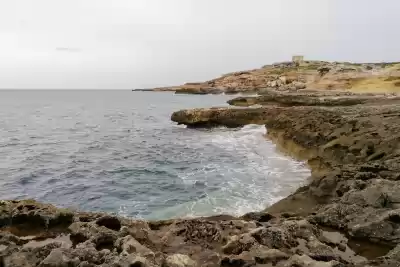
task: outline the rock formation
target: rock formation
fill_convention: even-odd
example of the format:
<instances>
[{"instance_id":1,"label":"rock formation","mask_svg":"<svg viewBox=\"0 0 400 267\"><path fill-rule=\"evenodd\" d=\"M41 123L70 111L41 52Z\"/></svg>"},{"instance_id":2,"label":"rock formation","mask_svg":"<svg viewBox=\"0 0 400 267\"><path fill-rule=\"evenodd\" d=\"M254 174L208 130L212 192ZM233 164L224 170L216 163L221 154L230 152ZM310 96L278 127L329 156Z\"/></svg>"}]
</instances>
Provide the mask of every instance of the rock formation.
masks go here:
<instances>
[{"instance_id":1,"label":"rock formation","mask_svg":"<svg viewBox=\"0 0 400 267\"><path fill-rule=\"evenodd\" d=\"M184 110L172 114L172 120L192 127L235 126L233 122L237 122L237 126L248 124L265 124L268 132L268 136L287 152L308 161L313 173L310 184L303 187L290 196L264 210L270 214L284 216L289 213L291 218L303 218L314 226L321 226L345 232L349 237L369 241L383 247L394 247L400 244L400 205L400 183L399 179L400 165L400 158L398 154L400 133L400 100L397 96L387 95L361 95L324 92L309 95L303 94L281 94L274 92L260 97L244 97L231 100L229 103L241 106L262 105L262 107L237 109L231 108ZM379 258L369 264L363 263L359 266L396 266L400 263L392 257L394 250L385 257ZM266 244L272 248L285 252L281 247L288 247L291 242L288 236L279 239L288 240L276 247ZM306 263L309 259L304 257L295 259L302 262L293 264L314 266L313 263ZM306 247L314 247L309 243ZM312 259L317 259L307 254Z\"/></svg>"},{"instance_id":2,"label":"rock formation","mask_svg":"<svg viewBox=\"0 0 400 267\"><path fill-rule=\"evenodd\" d=\"M196 83L187 83L183 85L177 86L158 88L152 89L156 91L173 91L180 94L218 94L223 93L227 94L246 93L262 93L266 90L274 90L288 92L307 90L334 90L373 91L396 92L400 90L400 63L366 63L362 64L343 62L305 61L300 65L293 62L286 62L263 66L263 68L246 71L242 71L226 74L218 78L209 81Z\"/></svg>"},{"instance_id":3,"label":"rock formation","mask_svg":"<svg viewBox=\"0 0 400 267\"><path fill-rule=\"evenodd\" d=\"M364 252L364 256L356 256L357 245L353 247L350 240L339 233L323 231L306 219L294 215L290 218L265 212L248 214L240 218L216 217L192 219L179 219L166 221L150 222L121 218L104 214L72 212L32 201L1 201L0 259L2 266L29 267L33 266L48 267L70 266L79 267L107 266L120 267L143 266L187 267L204 266L355 266L365 266L371 257ZM388 252L387 256L369 262L379 264L396 262L398 255L398 248L382 247L375 254L381 256ZM370 249L377 249L375 245Z\"/></svg>"}]
</instances>

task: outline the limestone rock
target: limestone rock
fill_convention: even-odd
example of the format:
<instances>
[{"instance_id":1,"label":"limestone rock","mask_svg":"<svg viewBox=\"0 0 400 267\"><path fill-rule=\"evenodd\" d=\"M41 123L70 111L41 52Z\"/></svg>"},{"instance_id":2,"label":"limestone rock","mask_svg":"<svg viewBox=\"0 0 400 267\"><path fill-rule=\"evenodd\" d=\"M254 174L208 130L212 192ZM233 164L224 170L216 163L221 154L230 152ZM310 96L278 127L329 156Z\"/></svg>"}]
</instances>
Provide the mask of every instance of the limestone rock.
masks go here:
<instances>
[{"instance_id":1,"label":"limestone rock","mask_svg":"<svg viewBox=\"0 0 400 267\"><path fill-rule=\"evenodd\" d=\"M322 243L315 238L311 238L311 239L307 244L307 246L309 250L310 251L308 255L313 259L320 261L328 261L337 260L339 256L337 256L332 248Z\"/></svg>"},{"instance_id":2,"label":"limestone rock","mask_svg":"<svg viewBox=\"0 0 400 267\"><path fill-rule=\"evenodd\" d=\"M119 239L115 242L115 246L123 251L125 251L129 254L134 254L132 253L138 254L145 257L148 256L153 256L154 258L154 252L152 251L148 248L142 245L135 239L131 236L129 235Z\"/></svg>"},{"instance_id":3,"label":"limestone rock","mask_svg":"<svg viewBox=\"0 0 400 267\"><path fill-rule=\"evenodd\" d=\"M10 266L27 267L34 267L34 265L28 261L27 256L26 254L16 252L18 253L14 253L9 256L4 258L4 266L6 267Z\"/></svg>"},{"instance_id":4,"label":"limestone rock","mask_svg":"<svg viewBox=\"0 0 400 267\"><path fill-rule=\"evenodd\" d=\"M54 249L39 265L39 267L65 267L78 266L80 260L76 259L72 259L61 249Z\"/></svg>"},{"instance_id":5,"label":"limestone rock","mask_svg":"<svg viewBox=\"0 0 400 267\"><path fill-rule=\"evenodd\" d=\"M289 248L293 247L297 245L297 241L291 236L291 234L284 229L276 227L271 227L267 228L262 228L252 233L253 237L261 244L270 248L279 249L285 248Z\"/></svg>"},{"instance_id":6,"label":"limestone rock","mask_svg":"<svg viewBox=\"0 0 400 267\"><path fill-rule=\"evenodd\" d=\"M290 257L287 253L283 252L280 250L274 249L270 249L266 247L261 246L256 249L251 251L250 253L254 258L257 264L266 264L271 263L275 265L279 262L286 260Z\"/></svg>"},{"instance_id":7,"label":"limestone rock","mask_svg":"<svg viewBox=\"0 0 400 267\"><path fill-rule=\"evenodd\" d=\"M345 266L339 263L340 262L332 261L326 262L320 261L316 261L310 258L309 256L305 255L300 256L298 255L293 255L289 260L284 266L287 267L343 267Z\"/></svg>"},{"instance_id":8,"label":"limestone rock","mask_svg":"<svg viewBox=\"0 0 400 267\"><path fill-rule=\"evenodd\" d=\"M106 227L107 228L115 231L119 231L121 228L121 224L120 219L114 216L104 216L100 218L96 221L96 223L97 225Z\"/></svg>"},{"instance_id":9,"label":"limestone rock","mask_svg":"<svg viewBox=\"0 0 400 267\"><path fill-rule=\"evenodd\" d=\"M19 201L2 201L0 204L0 226L7 226L11 221L13 225L17 225L21 224L30 225L33 227L47 227L49 228L61 225L68 225L72 223L74 214L71 211L62 209L58 209L51 205L46 204L42 204L32 200L23 200Z\"/></svg>"},{"instance_id":10,"label":"limestone rock","mask_svg":"<svg viewBox=\"0 0 400 267\"><path fill-rule=\"evenodd\" d=\"M180 254L174 254L169 256L165 259L164 266L167 267L195 267L196 265L196 264L189 256Z\"/></svg>"},{"instance_id":11,"label":"limestone rock","mask_svg":"<svg viewBox=\"0 0 400 267\"><path fill-rule=\"evenodd\" d=\"M233 254L237 255L243 252L244 251L248 251L256 242L256 240L249 234L244 234L240 236L232 236L230 240L228 242L222 249L225 254Z\"/></svg>"}]
</instances>

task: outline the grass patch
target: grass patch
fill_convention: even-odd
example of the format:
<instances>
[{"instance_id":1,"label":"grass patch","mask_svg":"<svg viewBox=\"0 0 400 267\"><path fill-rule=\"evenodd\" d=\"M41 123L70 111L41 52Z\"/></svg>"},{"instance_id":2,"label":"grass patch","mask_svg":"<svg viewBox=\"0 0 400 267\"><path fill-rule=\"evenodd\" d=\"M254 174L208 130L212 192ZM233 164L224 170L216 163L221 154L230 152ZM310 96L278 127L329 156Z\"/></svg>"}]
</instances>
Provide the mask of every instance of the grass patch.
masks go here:
<instances>
[{"instance_id":1,"label":"grass patch","mask_svg":"<svg viewBox=\"0 0 400 267\"><path fill-rule=\"evenodd\" d=\"M349 88L351 91L362 92L372 92L381 93L400 92L400 78L396 80L393 80L393 78L387 77L372 77L370 78L358 78L350 79L349 82Z\"/></svg>"}]
</instances>

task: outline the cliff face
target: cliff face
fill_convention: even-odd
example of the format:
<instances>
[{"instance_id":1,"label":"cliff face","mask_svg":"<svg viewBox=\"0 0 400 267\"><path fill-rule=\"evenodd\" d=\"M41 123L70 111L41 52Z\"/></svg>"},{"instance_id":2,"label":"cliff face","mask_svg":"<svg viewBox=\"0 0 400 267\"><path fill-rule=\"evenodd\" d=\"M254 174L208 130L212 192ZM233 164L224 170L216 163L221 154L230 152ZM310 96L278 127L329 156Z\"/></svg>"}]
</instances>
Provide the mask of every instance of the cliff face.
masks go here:
<instances>
[{"instance_id":1,"label":"cliff face","mask_svg":"<svg viewBox=\"0 0 400 267\"><path fill-rule=\"evenodd\" d=\"M271 65L267 65L259 69L230 73L209 81L197 83L189 83L178 86L158 88L153 89L156 91L175 91L176 93L197 94L213 94L226 93L228 94L252 92L263 93L264 90L269 90L273 89L281 91L316 90L340 90L363 91L376 91L395 92L400 91L400 63L367 63L359 64L343 62L309 61L305 61L300 65L292 62L280 63Z\"/></svg>"}]
</instances>

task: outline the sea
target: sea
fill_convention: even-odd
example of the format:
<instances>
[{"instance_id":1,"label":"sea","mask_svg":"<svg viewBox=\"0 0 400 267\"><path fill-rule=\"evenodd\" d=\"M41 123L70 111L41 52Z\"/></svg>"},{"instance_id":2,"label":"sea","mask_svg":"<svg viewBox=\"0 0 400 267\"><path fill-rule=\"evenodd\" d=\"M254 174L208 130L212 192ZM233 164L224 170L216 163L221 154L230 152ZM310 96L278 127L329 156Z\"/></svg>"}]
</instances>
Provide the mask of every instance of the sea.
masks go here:
<instances>
[{"instance_id":1,"label":"sea","mask_svg":"<svg viewBox=\"0 0 400 267\"><path fill-rule=\"evenodd\" d=\"M239 129L216 128L212 129L190 129L172 122L169 118L174 111L190 108L227 106L226 101L235 96L219 95L178 95L168 92L133 92L128 90L0 90L0 199L31 199L74 210L107 212L128 217L154 220L181 217L194 217L227 214L238 216L253 211L259 211L287 196L304 183L311 172L304 162L297 161L279 152L275 145L265 137L266 127L258 125L249 125Z\"/></svg>"}]
</instances>

